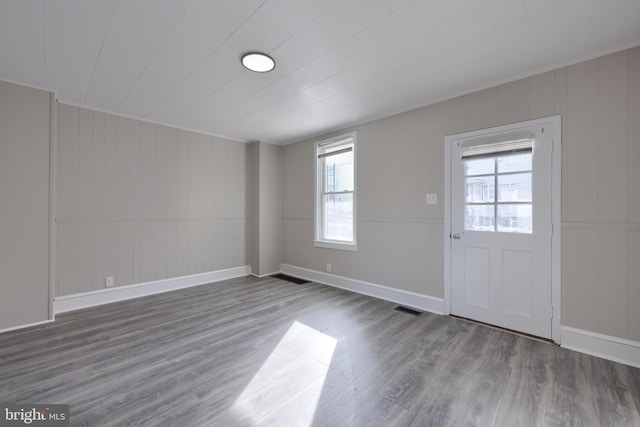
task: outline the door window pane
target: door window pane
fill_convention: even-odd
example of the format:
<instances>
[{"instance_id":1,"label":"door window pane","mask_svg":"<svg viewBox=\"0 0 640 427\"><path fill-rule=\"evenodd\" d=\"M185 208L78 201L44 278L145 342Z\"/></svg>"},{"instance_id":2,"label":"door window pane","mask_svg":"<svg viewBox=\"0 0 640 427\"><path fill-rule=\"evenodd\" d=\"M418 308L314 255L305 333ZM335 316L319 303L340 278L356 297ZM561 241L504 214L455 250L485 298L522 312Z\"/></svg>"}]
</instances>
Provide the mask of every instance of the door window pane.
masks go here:
<instances>
[{"instance_id":1,"label":"door window pane","mask_svg":"<svg viewBox=\"0 0 640 427\"><path fill-rule=\"evenodd\" d=\"M528 233L532 233L532 204L502 204L498 206L498 231L501 232Z\"/></svg>"},{"instance_id":2,"label":"door window pane","mask_svg":"<svg viewBox=\"0 0 640 427\"><path fill-rule=\"evenodd\" d=\"M489 176L466 178L466 203L483 202L493 202L495 198L495 180L494 175Z\"/></svg>"},{"instance_id":3,"label":"door window pane","mask_svg":"<svg viewBox=\"0 0 640 427\"><path fill-rule=\"evenodd\" d=\"M323 204L323 221L324 239L342 241L353 241L353 194L330 194L324 195Z\"/></svg>"},{"instance_id":4,"label":"door window pane","mask_svg":"<svg viewBox=\"0 0 640 427\"><path fill-rule=\"evenodd\" d=\"M532 233L532 177L532 153L510 154L503 152L496 152L493 157L469 159L463 160L465 169L465 230L474 231L528 233ZM491 155L489 148L485 147L486 155ZM496 149L500 148L500 144L496 144Z\"/></svg>"},{"instance_id":5,"label":"door window pane","mask_svg":"<svg viewBox=\"0 0 640 427\"><path fill-rule=\"evenodd\" d=\"M523 173L521 174L498 175L498 186L499 190L498 195L498 202L511 202L515 201L520 202L532 202L532 173Z\"/></svg>"},{"instance_id":6,"label":"door window pane","mask_svg":"<svg viewBox=\"0 0 640 427\"><path fill-rule=\"evenodd\" d=\"M495 158L486 158L488 159L466 160L465 163L465 168L466 176L480 175L485 174L493 174L495 171Z\"/></svg>"},{"instance_id":7,"label":"door window pane","mask_svg":"<svg viewBox=\"0 0 640 427\"><path fill-rule=\"evenodd\" d=\"M465 209L465 230L478 231L495 231L495 215L494 204L489 205L467 205Z\"/></svg>"}]
</instances>

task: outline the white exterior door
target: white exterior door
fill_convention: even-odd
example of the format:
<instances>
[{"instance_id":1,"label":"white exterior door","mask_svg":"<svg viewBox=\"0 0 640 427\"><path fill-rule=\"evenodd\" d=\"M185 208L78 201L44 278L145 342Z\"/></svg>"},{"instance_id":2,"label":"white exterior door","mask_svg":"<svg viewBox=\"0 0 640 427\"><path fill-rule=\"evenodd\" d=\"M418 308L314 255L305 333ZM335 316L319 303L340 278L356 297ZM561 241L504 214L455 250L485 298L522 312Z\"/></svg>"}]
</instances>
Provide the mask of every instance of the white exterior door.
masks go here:
<instances>
[{"instance_id":1,"label":"white exterior door","mask_svg":"<svg viewBox=\"0 0 640 427\"><path fill-rule=\"evenodd\" d=\"M468 318L546 338L552 338L552 167L553 135L551 122L490 134L452 139L450 144L451 176L450 199L450 271L451 313Z\"/></svg>"}]
</instances>

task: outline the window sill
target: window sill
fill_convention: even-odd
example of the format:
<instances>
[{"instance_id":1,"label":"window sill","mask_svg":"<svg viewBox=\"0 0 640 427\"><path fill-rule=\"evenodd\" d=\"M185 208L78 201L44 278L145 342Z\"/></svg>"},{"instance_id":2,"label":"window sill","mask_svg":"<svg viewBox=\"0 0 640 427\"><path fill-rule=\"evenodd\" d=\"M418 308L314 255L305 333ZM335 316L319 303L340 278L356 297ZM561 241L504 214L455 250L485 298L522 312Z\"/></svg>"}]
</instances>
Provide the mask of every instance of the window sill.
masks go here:
<instances>
[{"instance_id":1,"label":"window sill","mask_svg":"<svg viewBox=\"0 0 640 427\"><path fill-rule=\"evenodd\" d=\"M343 243L324 241L314 241L314 246L317 247L324 248L341 250L348 251L357 251L357 245L352 243Z\"/></svg>"}]
</instances>

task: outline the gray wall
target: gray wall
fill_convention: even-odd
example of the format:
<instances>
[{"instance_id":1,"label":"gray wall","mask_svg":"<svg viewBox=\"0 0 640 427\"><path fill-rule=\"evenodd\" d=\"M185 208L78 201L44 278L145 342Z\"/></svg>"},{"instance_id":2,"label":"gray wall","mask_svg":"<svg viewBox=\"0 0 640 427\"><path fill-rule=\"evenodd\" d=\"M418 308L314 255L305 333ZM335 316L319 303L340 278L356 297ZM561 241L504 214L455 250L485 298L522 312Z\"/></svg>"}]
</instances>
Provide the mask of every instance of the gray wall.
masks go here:
<instances>
[{"instance_id":1,"label":"gray wall","mask_svg":"<svg viewBox=\"0 0 640 427\"><path fill-rule=\"evenodd\" d=\"M253 142L251 146L253 163L253 247L252 272L258 276L279 272L282 258L282 222L281 215L282 193L282 147L260 142Z\"/></svg>"},{"instance_id":2,"label":"gray wall","mask_svg":"<svg viewBox=\"0 0 640 427\"><path fill-rule=\"evenodd\" d=\"M50 108L50 93L0 81L0 288L2 292L0 300L0 329L48 320L50 316L49 279L49 196Z\"/></svg>"},{"instance_id":3,"label":"gray wall","mask_svg":"<svg viewBox=\"0 0 640 427\"><path fill-rule=\"evenodd\" d=\"M176 277L250 264L250 207L251 163L247 161L247 144L124 118L66 105L59 105L58 198L56 220L58 235L57 258L57 295L67 295L105 288L105 277L113 275L116 286L126 285Z\"/></svg>"},{"instance_id":4,"label":"gray wall","mask_svg":"<svg viewBox=\"0 0 640 427\"><path fill-rule=\"evenodd\" d=\"M443 297L443 242L444 136L452 134L558 114L562 115L563 136L562 215L563 242L562 325L640 341L640 153L640 51L639 47L495 87L373 122L286 146L283 155L283 263L321 271L327 262L331 262L334 274L437 297ZM347 252L313 247L314 174L313 142L353 130L358 132L357 166L358 204L358 252ZM439 204L431 207L425 204L425 193L437 193Z\"/></svg>"}]
</instances>

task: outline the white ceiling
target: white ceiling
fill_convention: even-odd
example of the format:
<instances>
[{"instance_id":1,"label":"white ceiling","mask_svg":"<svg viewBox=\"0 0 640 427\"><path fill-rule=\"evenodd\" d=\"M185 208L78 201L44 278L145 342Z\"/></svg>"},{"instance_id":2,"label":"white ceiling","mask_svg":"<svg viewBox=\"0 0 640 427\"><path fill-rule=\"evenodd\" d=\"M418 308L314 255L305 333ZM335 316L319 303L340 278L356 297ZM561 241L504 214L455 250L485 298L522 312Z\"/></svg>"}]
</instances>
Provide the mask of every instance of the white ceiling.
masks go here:
<instances>
[{"instance_id":1,"label":"white ceiling","mask_svg":"<svg viewBox=\"0 0 640 427\"><path fill-rule=\"evenodd\" d=\"M0 79L56 91L59 101L241 140L259 139L280 145L410 109L640 44L640 0L77 0L0 0ZM269 74L247 72L240 64L241 53L255 50L271 53L278 66Z\"/></svg>"}]
</instances>

